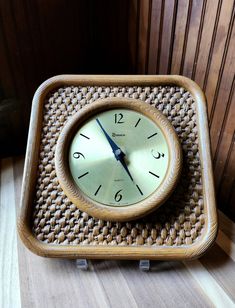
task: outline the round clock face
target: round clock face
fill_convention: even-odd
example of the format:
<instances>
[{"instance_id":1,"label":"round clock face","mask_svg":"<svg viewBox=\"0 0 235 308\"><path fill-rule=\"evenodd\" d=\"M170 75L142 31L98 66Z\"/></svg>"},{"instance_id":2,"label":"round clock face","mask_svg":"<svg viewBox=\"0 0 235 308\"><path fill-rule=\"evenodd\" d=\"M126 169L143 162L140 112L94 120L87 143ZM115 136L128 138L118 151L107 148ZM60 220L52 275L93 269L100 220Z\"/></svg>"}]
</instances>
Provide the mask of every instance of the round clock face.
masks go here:
<instances>
[{"instance_id":1,"label":"round clock face","mask_svg":"<svg viewBox=\"0 0 235 308\"><path fill-rule=\"evenodd\" d=\"M97 218L116 221L124 221L136 219L149 213L164 203L173 191L179 178L182 164L182 152L178 138L170 122L155 108L137 100L121 98L106 98L93 103L72 116L61 132L56 146L55 159L56 173L61 186L68 198L80 209Z\"/></svg>"},{"instance_id":2,"label":"round clock face","mask_svg":"<svg viewBox=\"0 0 235 308\"><path fill-rule=\"evenodd\" d=\"M161 184L167 172L169 161L169 153L167 141L160 127L146 116L139 112L123 108L117 108L101 112L87 120L77 131L72 140L69 150L69 168L75 183L84 194L91 199L104 205L117 207L124 206L129 206L139 202L150 196Z\"/></svg>"}]
</instances>

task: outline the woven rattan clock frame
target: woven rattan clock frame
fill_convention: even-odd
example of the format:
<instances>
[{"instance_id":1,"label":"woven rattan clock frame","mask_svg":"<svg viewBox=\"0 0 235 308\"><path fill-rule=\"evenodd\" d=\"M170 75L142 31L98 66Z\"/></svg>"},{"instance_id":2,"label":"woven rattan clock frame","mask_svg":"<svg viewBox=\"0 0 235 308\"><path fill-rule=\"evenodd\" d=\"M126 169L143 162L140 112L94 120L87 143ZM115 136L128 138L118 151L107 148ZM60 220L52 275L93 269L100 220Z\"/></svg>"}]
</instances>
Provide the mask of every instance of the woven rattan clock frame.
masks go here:
<instances>
[{"instance_id":1,"label":"woven rattan clock frame","mask_svg":"<svg viewBox=\"0 0 235 308\"><path fill-rule=\"evenodd\" d=\"M104 259L139 259L178 260L195 258L200 256L211 246L215 239L218 227L217 220L215 196L211 157L207 113L205 96L196 83L189 79L181 76L102 76L61 75L52 78L44 82L38 89L35 94L33 101L29 133L24 172L21 199L21 208L18 219L18 228L19 234L23 242L30 250L39 255L47 257L77 258ZM46 97L52 91L61 87L71 86L98 86L129 87L134 86L145 87L174 86L183 88L191 94L195 102L196 114L196 120L198 139L198 146L200 157L203 197L203 206L204 223L203 232L197 240L189 244L184 244L179 246L171 245L152 246L144 245L116 246L104 245L66 245L48 244L38 239L33 232L32 219L33 205L35 197L35 187L38 174L38 170L34 167L38 164L41 144L41 134L43 127L43 111Z\"/></svg>"}]
</instances>

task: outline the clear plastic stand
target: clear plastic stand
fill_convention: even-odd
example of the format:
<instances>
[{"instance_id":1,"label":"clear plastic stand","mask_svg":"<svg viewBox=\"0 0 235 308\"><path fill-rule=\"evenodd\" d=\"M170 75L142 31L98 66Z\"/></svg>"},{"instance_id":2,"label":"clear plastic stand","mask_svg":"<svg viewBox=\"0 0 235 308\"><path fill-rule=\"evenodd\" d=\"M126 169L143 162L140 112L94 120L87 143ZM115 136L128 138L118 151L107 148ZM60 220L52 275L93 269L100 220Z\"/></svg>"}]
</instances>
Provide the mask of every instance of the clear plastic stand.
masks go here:
<instances>
[{"instance_id":1,"label":"clear plastic stand","mask_svg":"<svg viewBox=\"0 0 235 308\"><path fill-rule=\"evenodd\" d=\"M84 270L88 270L89 267L87 259L76 259L76 267L79 269ZM139 269L142 271L149 271L150 269L150 260L140 260L139 263Z\"/></svg>"},{"instance_id":2,"label":"clear plastic stand","mask_svg":"<svg viewBox=\"0 0 235 308\"><path fill-rule=\"evenodd\" d=\"M139 263L139 269L142 271L149 271L150 269L150 260L140 260Z\"/></svg>"},{"instance_id":3,"label":"clear plastic stand","mask_svg":"<svg viewBox=\"0 0 235 308\"><path fill-rule=\"evenodd\" d=\"M88 270L88 263L87 259L76 259L76 267L79 269L84 270Z\"/></svg>"}]
</instances>

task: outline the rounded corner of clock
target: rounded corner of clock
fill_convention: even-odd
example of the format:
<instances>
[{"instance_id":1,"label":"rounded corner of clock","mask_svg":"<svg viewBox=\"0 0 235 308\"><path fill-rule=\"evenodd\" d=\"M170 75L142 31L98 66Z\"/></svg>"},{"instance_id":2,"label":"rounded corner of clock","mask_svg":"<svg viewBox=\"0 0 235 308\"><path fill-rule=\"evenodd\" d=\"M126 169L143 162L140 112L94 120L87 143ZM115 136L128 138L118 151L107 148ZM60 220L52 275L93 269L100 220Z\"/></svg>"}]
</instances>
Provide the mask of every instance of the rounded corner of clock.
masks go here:
<instances>
[{"instance_id":1,"label":"rounded corner of clock","mask_svg":"<svg viewBox=\"0 0 235 308\"><path fill-rule=\"evenodd\" d=\"M69 81L69 75L64 75L60 74L62 75L56 75L49 78L42 82L37 88L34 94L33 99L33 107L38 105L38 102L43 101L46 95L51 91L64 84L66 84L66 80L68 79Z\"/></svg>"},{"instance_id":2,"label":"rounded corner of clock","mask_svg":"<svg viewBox=\"0 0 235 308\"><path fill-rule=\"evenodd\" d=\"M19 217L17 223L17 227L18 235L20 238L25 247L30 251L35 254L42 257L46 257L48 256L46 253L46 244L43 243L36 238L29 227L26 226L25 223L22 222L21 217Z\"/></svg>"},{"instance_id":3,"label":"rounded corner of clock","mask_svg":"<svg viewBox=\"0 0 235 308\"><path fill-rule=\"evenodd\" d=\"M199 258L203 256L213 245L216 239L218 232L218 224L216 220L212 225L207 226L205 233L201 239L196 243L191 248L187 254L185 260L194 260Z\"/></svg>"},{"instance_id":4,"label":"rounded corner of clock","mask_svg":"<svg viewBox=\"0 0 235 308\"><path fill-rule=\"evenodd\" d=\"M55 86L62 80L64 75L55 75L57 76L53 76L47 79L40 84L35 92L35 96L39 95L37 94L40 93L45 92L48 88L49 87L53 86L51 85L55 85Z\"/></svg>"},{"instance_id":5,"label":"rounded corner of clock","mask_svg":"<svg viewBox=\"0 0 235 308\"><path fill-rule=\"evenodd\" d=\"M179 75L175 75L176 78L177 76L177 84L190 92L194 98L197 104L202 105L206 108L207 107L207 103L205 94L204 94L203 90L197 82L185 76Z\"/></svg>"}]
</instances>

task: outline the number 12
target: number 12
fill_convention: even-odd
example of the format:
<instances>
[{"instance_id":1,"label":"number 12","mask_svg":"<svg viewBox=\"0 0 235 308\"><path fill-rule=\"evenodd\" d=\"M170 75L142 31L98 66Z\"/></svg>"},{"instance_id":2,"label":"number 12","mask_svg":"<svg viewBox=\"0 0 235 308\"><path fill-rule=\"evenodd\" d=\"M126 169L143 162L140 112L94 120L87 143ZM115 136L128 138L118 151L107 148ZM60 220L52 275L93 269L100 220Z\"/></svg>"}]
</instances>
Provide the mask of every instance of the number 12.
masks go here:
<instances>
[{"instance_id":1,"label":"number 12","mask_svg":"<svg viewBox=\"0 0 235 308\"><path fill-rule=\"evenodd\" d=\"M123 116L123 114L121 113L117 114L114 115L115 119L115 124L121 124L125 122L123 120L122 122Z\"/></svg>"}]
</instances>

